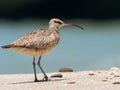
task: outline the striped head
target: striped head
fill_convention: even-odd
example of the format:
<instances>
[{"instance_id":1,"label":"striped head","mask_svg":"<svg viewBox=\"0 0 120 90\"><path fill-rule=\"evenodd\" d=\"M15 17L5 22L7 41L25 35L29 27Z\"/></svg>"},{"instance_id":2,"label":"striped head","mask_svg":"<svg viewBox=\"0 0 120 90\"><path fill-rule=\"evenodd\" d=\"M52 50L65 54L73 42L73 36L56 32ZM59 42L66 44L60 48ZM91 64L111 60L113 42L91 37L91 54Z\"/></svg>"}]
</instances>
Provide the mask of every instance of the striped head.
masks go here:
<instances>
[{"instance_id":1,"label":"striped head","mask_svg":"<svg viewBox=\"0 0 120 90\"><path fill-rule=\"evenodd\" d=\"M57 18L54 18L50 20L49 25L49 29L57 29L57 30L62 27L65 26L74 26L79 28L83 30L83 28L81 26L73 24L67 24L65 23L61 20Z\"/></svg>"},{"instance_id":2,"label":"striped head","mask_svg":"<svg viewBox=\"0 0 120 90\"><path fill-rule=\"evenodd\" d=\"M50 20L49 24L49 28L53 28L58 29L65 23L61 20L56 18L54 18Z\"/></svg>"}]
</instances>

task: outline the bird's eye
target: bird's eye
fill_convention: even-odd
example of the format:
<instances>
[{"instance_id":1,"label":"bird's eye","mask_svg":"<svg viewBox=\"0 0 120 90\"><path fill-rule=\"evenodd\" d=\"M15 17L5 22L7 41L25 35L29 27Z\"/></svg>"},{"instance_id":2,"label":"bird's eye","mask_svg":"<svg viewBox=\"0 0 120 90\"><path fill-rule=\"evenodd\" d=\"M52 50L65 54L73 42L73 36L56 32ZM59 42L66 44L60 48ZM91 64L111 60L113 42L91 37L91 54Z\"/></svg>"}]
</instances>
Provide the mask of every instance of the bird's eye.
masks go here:
<instances>
[{"instance_id":1,"label":"bird's eye","mask_svg":"<svg viewBox=\"0 0 120 90\"><path fill-rule=\"evenodd\" d=\"M54 21L54 22L60 24L64 24L62 22L58 21Z\"/></svg>"}]
</instances>

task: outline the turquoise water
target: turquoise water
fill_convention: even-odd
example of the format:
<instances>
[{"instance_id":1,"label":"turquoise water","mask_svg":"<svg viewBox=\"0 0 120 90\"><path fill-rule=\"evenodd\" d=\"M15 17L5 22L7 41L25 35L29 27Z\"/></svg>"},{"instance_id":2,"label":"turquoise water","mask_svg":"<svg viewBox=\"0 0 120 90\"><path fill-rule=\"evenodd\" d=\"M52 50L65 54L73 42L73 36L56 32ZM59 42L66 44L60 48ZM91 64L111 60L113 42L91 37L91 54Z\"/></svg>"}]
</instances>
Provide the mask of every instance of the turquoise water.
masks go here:
<instances>
[{"instance_id":1,"label":"turquoise water","mask_svg":"<svg viewBox=\"0 0 120 90\"><path fill-rule=\"evenodd\" d=\"M120 20L114 20L100 21L86 20L78 19L75 19L71 20L66 20L64 21L80 25L86 30L79 30L78 28L74 27L65 27L60 29L60 32L61 38L60 42L53 52L52 52L47 56L42 57L42 62L41 62L43 67L46 72L56 72L58 71L60 67L68 67L72 68L76 71L81 70L89 70L104 69L108 69L112 67L120 67ZM39 19L41 20L28 20L14 21L0 20L0 46L11 43L12 42L18 39L22 36L31 31L35 29L42 28L47 28L48 26L48 20L43 20ZM22 73L33 73L32 61L32 57L17 53L17 52L0 48L0 74ZM37 68L39 73L41 71Z\"/></svg>"}]
</instances>

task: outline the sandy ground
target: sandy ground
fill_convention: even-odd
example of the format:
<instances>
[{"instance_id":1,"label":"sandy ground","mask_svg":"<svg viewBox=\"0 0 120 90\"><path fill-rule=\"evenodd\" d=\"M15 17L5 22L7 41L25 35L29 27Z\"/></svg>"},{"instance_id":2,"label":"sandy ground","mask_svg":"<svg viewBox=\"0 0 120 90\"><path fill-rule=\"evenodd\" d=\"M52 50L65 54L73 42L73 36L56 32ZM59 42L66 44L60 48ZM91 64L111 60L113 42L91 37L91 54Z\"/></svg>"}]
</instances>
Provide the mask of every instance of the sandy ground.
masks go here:
<instances>
[{"instance_id":1,"label":"sandy ground","mask_svg":"<svg viewBox=\"0 0 120 90\"><path fill-rule=\"evenodd\" d=\"M16 74L0 75L0 90L120 90L120 69L115 67L114 67L107 71L95 70L97 71L87 71L69 72L65 72L47 73L48 77L49 77L49 81L47 82L41 82L43 81L37 82L33 82L34 78L34 75L32 74ZM53 75L55 74L61 74L64 76L61 78L50 78L52 74ZM43 78L42 74L38 74L38 78L41 79Z\"/></svg>"}]
</instances>

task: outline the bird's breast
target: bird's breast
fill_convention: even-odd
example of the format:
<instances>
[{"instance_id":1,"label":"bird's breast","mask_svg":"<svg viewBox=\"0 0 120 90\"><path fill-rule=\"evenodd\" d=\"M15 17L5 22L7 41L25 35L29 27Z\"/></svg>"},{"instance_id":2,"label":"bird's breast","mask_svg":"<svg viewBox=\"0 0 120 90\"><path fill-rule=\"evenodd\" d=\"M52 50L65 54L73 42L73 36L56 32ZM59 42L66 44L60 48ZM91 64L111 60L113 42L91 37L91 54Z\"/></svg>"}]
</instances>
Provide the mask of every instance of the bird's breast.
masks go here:
<instances>
[{"instance_id":1,"label":"bird's breast","mask_svg":"<svg viewBox=\"0 0 120 90\"><path fill-rule=\"evenodd\" d=\"M49 54L56 46L58 43L60 38L55 36L52 34L50 34L52 35L46 38L45 37L43 41L45 42L40 43L38 47L37 53L43 55Z\"/></svg>"}]
</instances>

